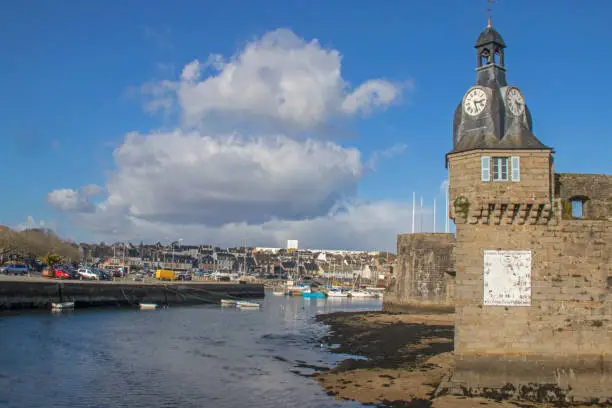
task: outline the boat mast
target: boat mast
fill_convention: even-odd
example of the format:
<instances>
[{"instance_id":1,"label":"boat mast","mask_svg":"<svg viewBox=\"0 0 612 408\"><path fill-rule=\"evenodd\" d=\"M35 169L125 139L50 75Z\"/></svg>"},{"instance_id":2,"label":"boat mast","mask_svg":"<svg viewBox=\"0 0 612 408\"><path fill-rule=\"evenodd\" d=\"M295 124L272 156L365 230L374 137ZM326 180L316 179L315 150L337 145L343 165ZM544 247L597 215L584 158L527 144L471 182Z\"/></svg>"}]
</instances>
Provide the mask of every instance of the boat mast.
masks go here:
<instances>
[{"instance_id":1,"label":"boat mast","mask_svg":"<svg viewBox=\"0 0 612 408\"><path fill-rule=\"evenodd\" d=\"M244 250L243 267L243 274L246 275L246 239L244 242Z\"/></svg>"}]
</instances>

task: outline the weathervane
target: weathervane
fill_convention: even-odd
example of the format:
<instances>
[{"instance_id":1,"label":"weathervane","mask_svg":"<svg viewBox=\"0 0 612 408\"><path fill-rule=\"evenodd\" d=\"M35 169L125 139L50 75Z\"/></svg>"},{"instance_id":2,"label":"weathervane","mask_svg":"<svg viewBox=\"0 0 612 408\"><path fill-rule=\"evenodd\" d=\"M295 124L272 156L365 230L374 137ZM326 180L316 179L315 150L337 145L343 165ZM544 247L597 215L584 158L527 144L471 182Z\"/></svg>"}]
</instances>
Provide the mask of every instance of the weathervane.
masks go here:
<instances>
[{"instance_id":1,"label":"weathervane","mask_svg":"<svg viewBox=\"0 0 612 408\"><path fill-rule=\"evenodd\" d=\"M491 4L496 0L487 0L487 1L489 5L487 8L488 24L487 26L490 27L492 27L491 18Z\"/></svg>"}]
</instances>

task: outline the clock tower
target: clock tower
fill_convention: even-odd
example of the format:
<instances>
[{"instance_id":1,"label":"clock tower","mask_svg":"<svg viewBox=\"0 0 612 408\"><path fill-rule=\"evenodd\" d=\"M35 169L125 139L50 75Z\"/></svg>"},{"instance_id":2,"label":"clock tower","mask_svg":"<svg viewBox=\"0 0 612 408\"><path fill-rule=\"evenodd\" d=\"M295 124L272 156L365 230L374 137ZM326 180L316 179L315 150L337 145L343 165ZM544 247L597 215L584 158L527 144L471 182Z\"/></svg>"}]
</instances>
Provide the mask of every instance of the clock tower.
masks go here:
<instances>
[{"instance_id":1,"label":"clock tower","mask_svg":"<svg viewBox=\"0 0 612 408\"><path fill-rule=\"evenodd\" d=\"M489 24L478 36L475 46L477 59L475 83L465 92L455 111L453 125L453 148L446 154L449 182L449 216L456 225L455 256L456 285L455 292L455 306L456 324L454 345L456 362L453 379L459 383L482 385L483 376L477 367L500 366L492 356L517 350L513 337L507 344L500 340L496 324L512 316L524 316L526 320L520 327L527 328L528 315L533 312L530 281L531 267L531 248L536 236L554 222L553 212L554 192L553 150L541 142L534 134L531 114L523 94L517 86L508 83L505 51L506 45L500 33ZM519 284L511 280L515 276L509 272L494 278L487 272L497 260L496 256L512 257L522 269L516 274ZM492 387L496 377L491 373L490 378Z\"/></svg>"},{"instance_id":2,"label":"clock tower","mask_svg":"<svg viewBox=\"0 0 612 408\"><path fill-rule=\"evenodd\" d=\"M456 200L471 203L470 208L476 212L483 206L487 208L492 201L532 203L537 209L541 204L546 211L550 211L553 194L553 150L541 142L533 133L532 117L522 92L516 85L508 84L505 52L506 44L501 35L491 24L489 19L489 24L479 35L474 46L476 53L476 79L474 85L467 90L455 110L453 124L453 148L446 156L446 163L449 170L450 203L451 217L456 222L470 222L472 215L457 211Z\"/></svg>"},{"instance_id":3,"label":"clock tower","mask_svg":"<svg viewBox=\"0 0 612 408\"><path fill-rule=\"evenodd\" d=\"M476 82L465 94L455 112L453 126L453 150L449 153L454 153L483 148L528 149L544 149L551 150L537 139L533 133L531 114L525 103L524 97L518 87L508 84L506 79L505 52L506 45L501 35L489 23L485 30L479 35L475 45L477 59L476 76Z\"/></svg>"},{"instance_id":4,"label":"clock tower","mask_svg":"<svg viewBox=\"0 0 612 408\"><path fill-rule=\"evenodd\" d=\"M464 395L495 394L517 398L545 395L549 401L612 401L612 358L609 353L612 342L612 265L610 210L612 177L601 175L554 173L553 150L534 136L532 117L521 89L507 81L506 45L501 35L489 24L476 40L476 81L465 92L455 111L453 125L453 147L446 155L449 186L449 217L454 220L456 231L453 252L455 276L454 299L455 313L454 366L449 388Z\"/></svg>"}]
</instances>

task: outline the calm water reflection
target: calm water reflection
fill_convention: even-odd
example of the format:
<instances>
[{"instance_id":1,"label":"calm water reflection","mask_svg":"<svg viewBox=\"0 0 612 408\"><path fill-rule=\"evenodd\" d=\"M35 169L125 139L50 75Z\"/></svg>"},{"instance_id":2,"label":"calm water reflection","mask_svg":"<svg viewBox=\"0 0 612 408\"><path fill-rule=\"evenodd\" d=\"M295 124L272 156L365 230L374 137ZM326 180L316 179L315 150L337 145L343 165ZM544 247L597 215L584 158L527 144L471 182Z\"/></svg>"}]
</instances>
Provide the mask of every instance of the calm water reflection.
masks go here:
<instances>
[{"instance_id":1,"label":"calm water reflection","mask_svg":"<svg viewBox=\"0 0 612 408\"><path fill-rule=\"evenodd\" d=\"M319 313L341 310L380 310L382 301L363 299L309 299L277 297L267 293L262 310L238 310L216 306L178 307L155 311L125 310L80 310L59 314L26 312L15 315L0 314L0 407L218 407L254 406L351 407L359 404L339 402L326 395L314 381L296 374L296 370L307 374L310 370L299 365L329 366L342 357L329 352L317 341L327 328L314 322L314 316Z\"/></svg>"}]
</instances>

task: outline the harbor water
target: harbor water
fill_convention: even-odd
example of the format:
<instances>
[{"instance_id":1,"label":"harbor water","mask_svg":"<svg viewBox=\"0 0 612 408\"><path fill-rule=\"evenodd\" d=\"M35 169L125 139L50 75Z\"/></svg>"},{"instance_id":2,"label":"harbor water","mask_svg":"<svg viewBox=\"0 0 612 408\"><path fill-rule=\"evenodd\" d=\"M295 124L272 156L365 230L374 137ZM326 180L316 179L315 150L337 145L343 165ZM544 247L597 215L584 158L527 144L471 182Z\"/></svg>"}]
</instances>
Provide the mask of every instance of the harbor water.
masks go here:
<instances>
[{"instance_id":1,"label":"harbor water","mask_svg":"<svg viewBox=\"0 0 612 408\"><path fill-rule=\"evenodd\" d=\"M274 296L268 291L260 309L243 310L215 305L178 307L156 310L116 309L85 309L59 313L23 311L0 314L0 407L20 408L29 407L128 407L132 408L175 407L259 407L282 406L319 407L356 407L359 403L338 401L327 395L309 375L317 367L330 367L345 357L331 352L319 340L327 333L327 327L314 321L315 314L339 311L362 310L380 310L382 303L379 299L314 299Z\"/></svg>"}]
</instances>

